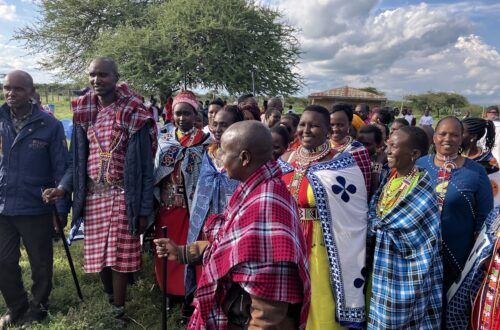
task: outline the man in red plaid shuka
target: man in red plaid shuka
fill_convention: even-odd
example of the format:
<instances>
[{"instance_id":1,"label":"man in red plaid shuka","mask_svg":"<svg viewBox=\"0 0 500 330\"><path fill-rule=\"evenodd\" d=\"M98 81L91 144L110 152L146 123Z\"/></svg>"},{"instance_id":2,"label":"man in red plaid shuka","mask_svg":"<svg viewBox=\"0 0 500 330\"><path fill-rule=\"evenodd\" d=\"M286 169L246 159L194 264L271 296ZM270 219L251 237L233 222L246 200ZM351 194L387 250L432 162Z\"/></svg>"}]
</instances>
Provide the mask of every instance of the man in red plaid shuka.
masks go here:
<instances>
[{"instance_id":1,"label":"man in red plaid shuka","mask_svg":"<svg viewBox=\"0 0 500 330\"><path fill-rule=\"evenodd\" d=\"M116 63L111 58L97 58L89 66L89 79L93 89L73 102L74 132L72 138L72 165L57 188L44 191L44 199L51 200L62 197L67 192L74 191L73 220L77 223L83 216L85 225L84 252L84 271L90 273L99 273L110 302L114 305L115 318L123 319L126 290L129 274L138 271L141 265L140 235L153 220L153 157L155 153L157 140L154 120L143 104L142 100L124 84L118 85L118 75Z\"/></svg>"},{"instance_id":2,"label":"man in red plaid shuka","mask_svg":"<svg viewBox=\"0 0 500 330\"><path fill-rule=\"evenodd\" d=\"M170 239L156 239L158 257L167 256L171 260L192 264L203 263L203 272L197 288L194 304L195 310L187 329L211 329L215 330L257 328L282 329L304 329L310 301L310 285L304 237L299 222L297 206L282 180L280 166L272 160L272 141L270 131L257 121L244 121L232 125L222 136L223 161L229 176L242 182L233 195L224 214L209 217L204 231L209 241L199 241L187 246L178 246Z\"/></svg>"}]
</instances>

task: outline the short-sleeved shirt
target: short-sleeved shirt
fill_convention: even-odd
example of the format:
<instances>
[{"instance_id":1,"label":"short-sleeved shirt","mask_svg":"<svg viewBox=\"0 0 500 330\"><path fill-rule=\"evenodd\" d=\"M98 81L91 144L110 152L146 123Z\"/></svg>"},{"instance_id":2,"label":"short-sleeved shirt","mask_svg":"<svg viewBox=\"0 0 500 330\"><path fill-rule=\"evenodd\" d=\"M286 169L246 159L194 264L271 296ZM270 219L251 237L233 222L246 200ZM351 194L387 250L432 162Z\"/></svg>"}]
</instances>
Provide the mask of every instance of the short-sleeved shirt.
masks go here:
<instances>
[{"instance_id":1,"label":"short-sleeved shirt","mask_svg":"<svg viewBox=\"0 0 500 330\"><path fill-rule=\"evenodd\" d=\"M420 125L423 126L432 126L433 124L433 118L430 116L422 116L420 120Z\"/></svg>"}]
</instances>

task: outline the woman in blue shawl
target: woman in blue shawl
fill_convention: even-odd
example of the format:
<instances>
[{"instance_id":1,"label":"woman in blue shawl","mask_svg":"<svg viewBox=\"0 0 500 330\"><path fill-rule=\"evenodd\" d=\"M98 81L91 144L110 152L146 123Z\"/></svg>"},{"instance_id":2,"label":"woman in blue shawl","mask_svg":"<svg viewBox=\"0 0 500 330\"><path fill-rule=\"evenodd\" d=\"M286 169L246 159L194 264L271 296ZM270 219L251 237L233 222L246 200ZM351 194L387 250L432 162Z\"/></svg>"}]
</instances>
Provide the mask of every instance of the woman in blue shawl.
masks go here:
<instances>
[{"instance_id":1,"label":"woman in blue shawl","mask_svg":"<svg viewBox=\"0 0 500 330\"><path fill-rule=\"evenodd\" d=\"M223 213L228 201L240 182L229 178L223 166L220 150L220 141L223 133L231 125L237 122L244 120L243 114L240 108L234 105L229 105L218 111L213 121L213 141L204 153L198 183L193 200L193 208L191 212L187 243L190 244L200 239L201 231L208 215ZM194 266L187 266L185 274L185 289L187 301L191 301L196 287L196 274Z\"/></svg>"},{"instance_id":2,"label":"woman in blue shawl","mask_svg":"<svg viewBox=\"0 0 500 330\"><path fill-rule=\"evenodd\" d=\"M426 133L422 129L415 127L403 127L391 135L387 143L387 156L390 172L371 201L369 211L369 237L374 240L374 249L371 298L370 303L368 329L439 329L441 322L443 271L441 252L441 230L437 199L429 175L415 166L416 160L427 152L428 146Z\"/></svg>"},{"instance_id":3,"label":"woman in blue shawl","mask_svg":"<svg viewBox=\"0 0 500 330\"><path fill-rule=\"evenodd\" d=\"M455 117L450 116L442 119L438 122L434 136L435 154L422 157L417 161L417 165L427 170L438 198L438 203L441 213L441 223L443 243L444 283L444 292L446 293L453 283L458 280L474 244L475 239L481 228L488 214L493 207L493 195L491 186L484 168L476 162L462 156L459 151L462 144L464 131L462 122Z\"/></svg>"}]
</instances>

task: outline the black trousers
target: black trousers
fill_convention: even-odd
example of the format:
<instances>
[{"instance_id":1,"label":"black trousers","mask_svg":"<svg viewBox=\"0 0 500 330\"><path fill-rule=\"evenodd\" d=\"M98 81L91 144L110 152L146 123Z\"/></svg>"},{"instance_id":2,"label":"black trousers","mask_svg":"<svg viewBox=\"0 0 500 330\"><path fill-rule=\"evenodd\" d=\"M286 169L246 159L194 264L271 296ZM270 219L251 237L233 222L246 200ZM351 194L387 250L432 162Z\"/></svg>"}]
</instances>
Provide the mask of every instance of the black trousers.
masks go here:
<instances>
[{"instance_id":1,"label":"black trousers","mask_svg":"<svg viewBox=\"0 0 500 330\"><path fill-rule=\"evenodd\" d=\"M21 270L19 265L20 253L20 240L22 240L28 255L32 273L32 279L33 283L31 289L33 299L32 304L37 307L41 304L46 305L52 288L53 260L52 231L52 215L46 214L47 215L25 216L4 216L0 215L0 290L10 311L14 313L21 311L28 306L28 300L26 291L23 286Z\"/></svg>"}]
</instances>

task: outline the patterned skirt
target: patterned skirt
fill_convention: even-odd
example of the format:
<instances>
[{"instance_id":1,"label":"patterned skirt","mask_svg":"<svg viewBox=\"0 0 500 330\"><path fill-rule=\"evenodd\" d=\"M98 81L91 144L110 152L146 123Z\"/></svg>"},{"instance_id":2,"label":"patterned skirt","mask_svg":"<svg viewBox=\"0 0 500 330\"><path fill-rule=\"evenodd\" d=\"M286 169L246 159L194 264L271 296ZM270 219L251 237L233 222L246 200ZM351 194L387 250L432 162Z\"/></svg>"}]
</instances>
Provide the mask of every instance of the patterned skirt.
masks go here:
<instances>
[{"instance_id":1,"label":"patterned skirt","mask_svg":"<svg viewBox=\"0 0 500 330\"><path fill-rule=\"evenodd\" d=\"M85 212L84 264L84 271L88 273L100 272L105 267L109 267L115 271L124 273L139 271L141 264L141 259L140 238L133 236L128 233L128 220L126 212L125 195L122 190L115 188L107 188L96 193L88 193L86 201Z\"/></svg>"}]
</instances>

